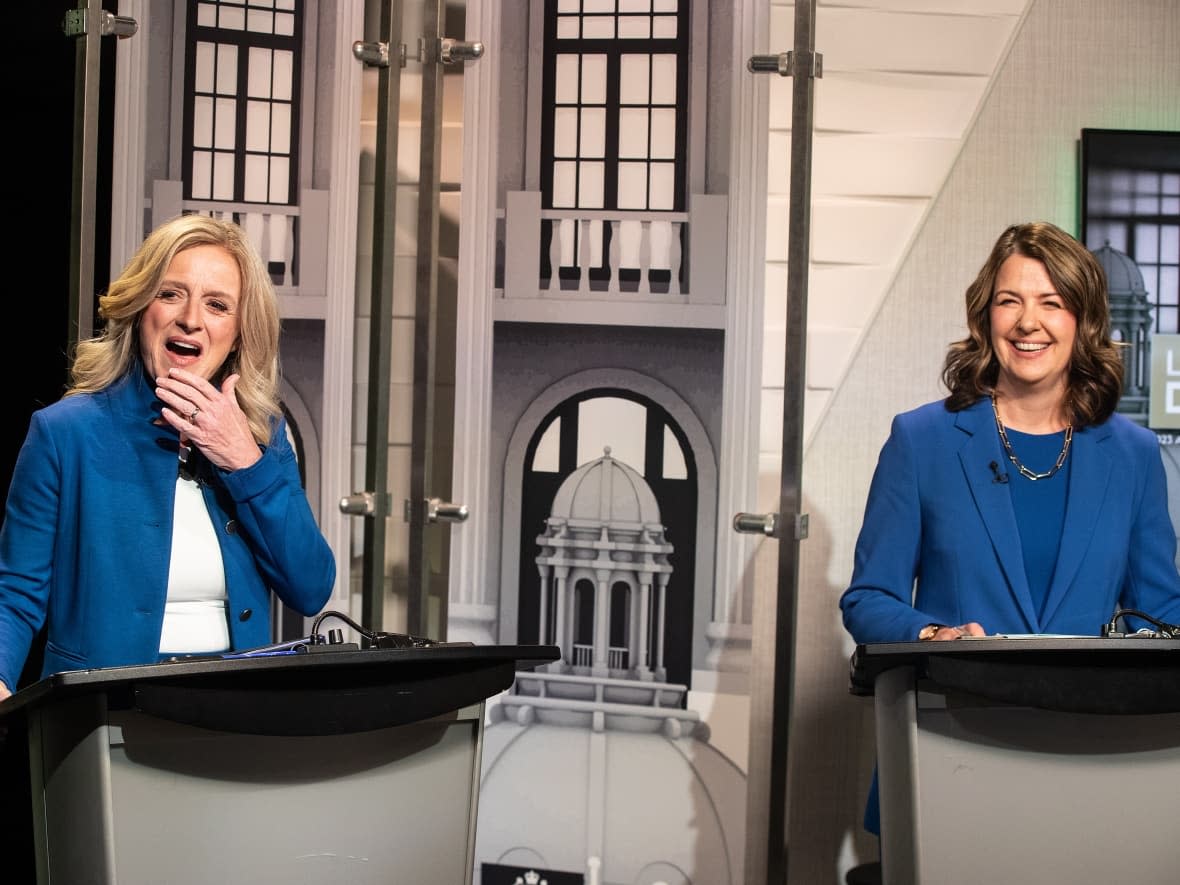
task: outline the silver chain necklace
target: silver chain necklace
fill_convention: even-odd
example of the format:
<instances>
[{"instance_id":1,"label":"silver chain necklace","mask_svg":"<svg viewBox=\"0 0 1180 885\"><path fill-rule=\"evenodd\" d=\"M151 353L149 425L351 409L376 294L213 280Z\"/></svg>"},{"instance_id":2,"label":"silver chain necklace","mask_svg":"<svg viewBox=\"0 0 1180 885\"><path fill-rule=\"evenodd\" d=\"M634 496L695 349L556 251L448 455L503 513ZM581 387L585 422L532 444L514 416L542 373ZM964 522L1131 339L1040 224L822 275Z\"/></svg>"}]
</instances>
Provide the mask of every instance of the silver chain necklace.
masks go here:
<instances>
[{"instance_id":1,"label":"silver chain necklace","mask_svg":"<svg viewBox=\"0 0 1180 885\"><path fill-rule=\"evenodd\" d=\"M1007 457L1015 466L1020 474L1031 481L1035 481L1049 478L1055 475L1063 465L1068 455L1072 440L1073 428L1071 422L1066 428L1063 448L1059 454L1053 467L1048 471L1041 473L1034 472L1020 462L1012 447L1003 424L999 416L996 398L993 392L991 402L996 424L1001 441Z\"/></svg>"}]
</instances>

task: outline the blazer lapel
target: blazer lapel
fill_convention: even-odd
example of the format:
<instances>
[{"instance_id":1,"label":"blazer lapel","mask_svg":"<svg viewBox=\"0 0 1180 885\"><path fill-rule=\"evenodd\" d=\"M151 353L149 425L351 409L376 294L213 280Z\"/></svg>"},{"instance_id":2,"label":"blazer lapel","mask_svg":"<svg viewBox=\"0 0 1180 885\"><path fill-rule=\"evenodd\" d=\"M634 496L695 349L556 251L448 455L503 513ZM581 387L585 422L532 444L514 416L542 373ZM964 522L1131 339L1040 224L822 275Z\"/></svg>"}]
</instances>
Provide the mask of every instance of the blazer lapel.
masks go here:
<instances>
[{"instance_id":1,"label":"blazer lapel","mask_svg":"<svg viewBox=\"0 0 1180 885\"><path fill-rule=\"evenodd\" d=\"M1002 453L989 401L985 398L957 414L956 426L970 436L959 452L960 464L981 518L986 528L995 557L1001 567L1014 601L1030 630L1036 632L1038 621L1036 610L1028 587L1019 532L1006 481L997 481L997 473L990 466L994 461L1000 475L1006 475L1009 463Z\"/></svg>"},{"instance_id":2,"label":"blazer lapel","mask_svg":"<svg viewBox=\"0 0 1180 885\"><path fill-rule=\"evenodd\" d=\"M1113 472L1113 465L1102 443L1110 434L1108 427L1075 430L1070 456L1071 464L1063 532L1054 573L1044 606L1042 620L1048 624L1067 595L1092 541L1102 510L1101 502L1105 499L1107 487Z\"/></svg>"}]
</instances>

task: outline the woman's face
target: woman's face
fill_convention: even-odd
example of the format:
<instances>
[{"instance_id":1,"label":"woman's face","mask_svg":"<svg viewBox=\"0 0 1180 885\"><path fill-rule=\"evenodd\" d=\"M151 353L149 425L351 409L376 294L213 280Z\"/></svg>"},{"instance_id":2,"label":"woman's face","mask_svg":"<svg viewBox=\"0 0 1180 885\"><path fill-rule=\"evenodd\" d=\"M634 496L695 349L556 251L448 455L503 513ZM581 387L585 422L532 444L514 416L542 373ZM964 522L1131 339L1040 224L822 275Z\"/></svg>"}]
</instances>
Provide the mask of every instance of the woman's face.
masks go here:
<instances>
[{"instance_id":1,"label":"woman's face","mask_svg":"<svg viewBox=\"0 0 1180 885\"><path fill-rule=\"evenodd\" d=\"M237 262L227 250L217 244L191 246L176 254L168 267L154 299L140 316L139 341L141 358L151 377L164 377L172 367L180 367L209 379L213 378L238 343L240 317L241 277Z\"/></svg>"},{"instance_id":2,"label":"woman's face","mask_svg":"<svg viewBox=\"0 0 1180 885\"><path fill-rule=\"evenodd\" d=\"M1077 318L1066 306L1065 298L1058 294L1042 261L1014 253L1006 259L999 269L989 310L992 346L999 362L998 390L1010 396L1055 390L1064 395L1068 385L1068 371L1077 329Z\"/></svg>"}]
</instances>

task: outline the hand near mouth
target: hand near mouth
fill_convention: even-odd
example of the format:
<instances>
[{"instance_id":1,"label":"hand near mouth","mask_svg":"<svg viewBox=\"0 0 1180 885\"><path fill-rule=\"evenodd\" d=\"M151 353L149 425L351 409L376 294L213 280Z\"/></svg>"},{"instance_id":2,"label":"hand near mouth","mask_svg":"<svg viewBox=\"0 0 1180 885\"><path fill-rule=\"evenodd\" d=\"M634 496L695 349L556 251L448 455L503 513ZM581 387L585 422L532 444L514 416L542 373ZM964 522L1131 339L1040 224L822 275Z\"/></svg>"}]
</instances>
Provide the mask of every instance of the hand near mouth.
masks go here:
<instances>
[{"instance_id":1,"label":"hand near mouth","mask_svg":"<svg viewBox=\"0 0 1180 885\"><path fill-rule=\"evenodd\" d=\"M251 432L247 418L238 404L234 390L240 376L233 373L223 381L220 390L200 376L179 368L171 368L167 376L156 378L156 394L165 405L161 413L165 421L180 433L182 441L192 442L216 467L230 471L250 466L261 457L261 451Z\"/></svg>"}]
</instances>

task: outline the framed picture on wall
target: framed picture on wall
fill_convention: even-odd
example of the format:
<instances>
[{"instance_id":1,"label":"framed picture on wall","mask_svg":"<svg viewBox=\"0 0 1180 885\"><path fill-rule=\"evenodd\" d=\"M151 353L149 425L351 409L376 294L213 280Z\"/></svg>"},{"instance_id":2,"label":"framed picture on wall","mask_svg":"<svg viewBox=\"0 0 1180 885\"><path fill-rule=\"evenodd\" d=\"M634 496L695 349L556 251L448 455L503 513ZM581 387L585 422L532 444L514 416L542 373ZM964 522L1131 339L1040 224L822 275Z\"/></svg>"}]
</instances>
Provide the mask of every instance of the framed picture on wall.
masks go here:
<instances>
[{"instance_id":1,"label":"framed picture on wall","mask_svg":"<svg viewBox=\"0 0 1180 885\"><path fill-rule=\"evenodd\" d=\"M1123 350L1126 369L1120 412L1156 431L1164 445L1180 444L1180 131L1082 129L1080 143L1081 239L1099 258L1107 273L1114 335L1128 346Z\"/></svg>"}]
</instances>

